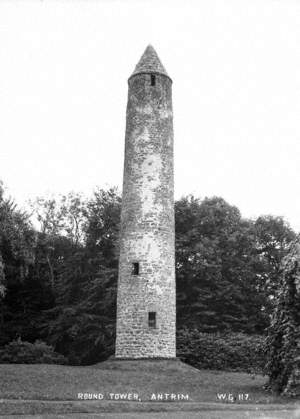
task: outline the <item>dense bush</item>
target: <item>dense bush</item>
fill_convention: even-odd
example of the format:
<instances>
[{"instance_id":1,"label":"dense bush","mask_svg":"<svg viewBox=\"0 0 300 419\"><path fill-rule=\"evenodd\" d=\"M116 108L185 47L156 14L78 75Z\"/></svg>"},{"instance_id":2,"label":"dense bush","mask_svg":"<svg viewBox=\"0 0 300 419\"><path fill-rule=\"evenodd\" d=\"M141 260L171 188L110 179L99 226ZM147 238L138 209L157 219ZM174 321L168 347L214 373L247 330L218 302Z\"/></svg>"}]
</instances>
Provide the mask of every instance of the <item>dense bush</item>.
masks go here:
<instances>
[{"instance_id":1,"label":"dense bush","mask_svg":"<svg viewBox=\"0 0 300 419\"><path fill-rule=\"evenodd\" d=\"M53 347L46 344L45 342L37 340L35 343L30 343L20 339L13 341L3 347L0 351L0 363L12 363L35 364L39 363L52 364L66 364L67 362L66 358L60 354L56 353Z\"/></svg>"},{"instance_id":2,"label":"dense bush","mask_svg":"<svg viewBox=\"0 0 300 419\"><path fill-rule=\"evenodd\" d=\"M209 369L246 372L251 373L261 373L265 364L264 351L264 345L265 337L256 335L248 335L240 333L217 334L207 333L202 333L195 329L189 329L185 328L177 331L177 356L183 361L199 369Z\"/></svg>"}]
</instances>

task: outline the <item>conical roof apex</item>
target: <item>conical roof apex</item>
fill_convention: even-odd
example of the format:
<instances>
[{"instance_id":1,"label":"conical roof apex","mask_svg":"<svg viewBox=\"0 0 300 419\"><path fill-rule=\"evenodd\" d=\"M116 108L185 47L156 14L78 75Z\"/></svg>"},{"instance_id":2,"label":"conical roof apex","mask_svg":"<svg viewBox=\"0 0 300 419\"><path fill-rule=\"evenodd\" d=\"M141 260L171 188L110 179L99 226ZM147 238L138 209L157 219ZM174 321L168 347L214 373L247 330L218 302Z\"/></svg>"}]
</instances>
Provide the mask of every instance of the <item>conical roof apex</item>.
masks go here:
<instances>
[{"instance_id":1,"label":"conical roof apex","mask_svg":"<svg viewBox=\"0 0 300 419\"><path fill-rule=\"evenodd\" d=\"M162 74L168 77L170 77L169 76L159 58L158 55L152 45L149 44L145 50L137 65L136 66L134 71L131 76L141 73L157 73Z\"/></svg>"}]
</instances>

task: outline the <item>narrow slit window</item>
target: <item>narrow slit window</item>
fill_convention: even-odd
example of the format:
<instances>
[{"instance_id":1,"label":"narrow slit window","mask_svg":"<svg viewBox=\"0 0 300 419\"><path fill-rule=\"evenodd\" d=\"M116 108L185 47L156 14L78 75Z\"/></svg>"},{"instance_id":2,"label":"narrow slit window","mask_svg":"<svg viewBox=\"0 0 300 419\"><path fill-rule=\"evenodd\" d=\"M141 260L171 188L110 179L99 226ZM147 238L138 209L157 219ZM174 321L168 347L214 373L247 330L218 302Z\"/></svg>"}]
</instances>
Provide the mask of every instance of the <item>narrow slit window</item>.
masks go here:
<instances>
[{"instance_id":1,"label":"narrow slit window","mask_svg":"<svg viewBox=\"0 0 300 419\"><path fill-rule=\"evenodd\" d=\"M156 79L154 74L151 74L151 86L155 86Z\"/></svg>"},{"instance_id":2,"label":"narrow slit window","mask_svg":"<svg viewBox=\"0 0 300 419\"><path fill-rule=\"evenodd\" d=\"M139 264L138 262L134 262L132 265L132 274L135 275L139 275Z\"/></svg>"},{"instance_id":3,"label":"narrow slit window","mask_svg":"<svg viewBox=\"0 0 300 419\"><path fill-rule=\"evenodd\" d=\"M156 312L149 312L148 315L148 324L149 328L156 328Z\"/></svg>"}]
</instances>

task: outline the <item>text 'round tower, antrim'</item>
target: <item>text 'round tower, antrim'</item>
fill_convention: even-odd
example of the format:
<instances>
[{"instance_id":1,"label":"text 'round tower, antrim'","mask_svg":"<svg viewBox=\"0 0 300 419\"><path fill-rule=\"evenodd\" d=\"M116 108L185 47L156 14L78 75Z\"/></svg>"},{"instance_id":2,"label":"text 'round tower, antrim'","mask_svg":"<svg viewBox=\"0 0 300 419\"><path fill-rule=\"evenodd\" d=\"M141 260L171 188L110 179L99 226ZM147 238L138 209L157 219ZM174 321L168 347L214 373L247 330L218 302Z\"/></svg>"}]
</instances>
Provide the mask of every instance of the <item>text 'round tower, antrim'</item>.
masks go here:
<instances>
[{"instance_id":1,"label":"text 'round tower, antrim'","mask_svg":"<svg viewBox=\"0 0 300 419\"><path fill-rule=\"evenodd\" d=\"M172 82L152 46L148 46L128 81L129 86L126 122L125 154L121 222L119 270L117 304L116 358L174 358L176 354L175 238L174 215L173 127L172 100Z\"/></svg>"}]
</instances>

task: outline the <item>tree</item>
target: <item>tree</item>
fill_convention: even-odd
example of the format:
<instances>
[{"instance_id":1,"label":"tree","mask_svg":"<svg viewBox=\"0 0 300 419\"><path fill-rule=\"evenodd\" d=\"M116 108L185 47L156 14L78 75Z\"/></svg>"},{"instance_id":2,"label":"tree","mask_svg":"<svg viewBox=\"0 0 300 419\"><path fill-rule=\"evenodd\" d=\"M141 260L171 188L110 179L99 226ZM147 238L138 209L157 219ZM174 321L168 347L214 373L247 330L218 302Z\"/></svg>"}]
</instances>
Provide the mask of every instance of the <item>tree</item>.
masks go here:
<instances>
[{"instance_id":1,"label":"tree","mask_svg":"<svg viewBox=\"0 0 300 419\"><path fill-rule=\"evenodd\" d=\"M258 257L258 262L255 268L257 273L259 291L267 295L266 306L266 311L271 314L273 307L273 302L280 280L281 261L287 254L290 244L296 237L296 233L292 230L287 222L281 217L276 217L270 215L258 217L254 224L255 234L255 244Z\"/></svg>"},{"instance_id":2,"label":"tree","mask_svg":"<svg viewBox=\"0 0 300 419\"><path fill-rule=\"evenodd\" d=\"M37 219L40 223L40 230L36 232L29 220L29 215L20 211L11 199L4 198L3 186L0 190L0 298L2 302L0 313L0 346L19 337L30 342L40 339L52 344L75 364L98 362L113 353L116 315L116 294L119 250L119 230L121 206L121 199L117 189L97 189L91 198L87 199L73 192L67 195L54 198L38 198L32 205ZM175 202L177 305L177 327L195 328L202 332L245 332L250 334L263 333L268 324L278 286L280 273L279 262L295 234L281 217L261 216L255 221L244 219L237 208L228 204L223 198L215 197L201 200L189 195Z\"/></svg>"},{"instance_id":3,"label":"tree","mask_svg":"<svg viewBox=\"0 0 300 419\"><path fill-rule=\"evenodd\" d=\"M86 201L81 212L85 218L81 222L81 239L74 242L73 251L64 259L58 280L60 293L57 297L55 307L48 311L45 323L45 330L47 341L55 346L56 350L66 355L73 364L85 364L92 363L102 360L113 352L116 314L116 295L118 256L118 236L120 216L120 204L121 200L116 189L105 190L97 189L90 200ZM70 214L69 209L65 213Z\"/></svg>"},{"instance_id":4,"label":"tree","mask_svg":"<svg viewBox=\"0 0 300 419\"><path fill-rule=\"evenodd\" d=\"M0 295L2 302L0 312L0 322L1 328L0 343L6 343L17 335L18 331L28 322L28 308L26 300L20 297L22 292L26 288L30 270L35 261L35 254L36 234L29 220L29 216L24 212L20 211L15 203L10 199L5 197L3 185L0 183ZM19 315L19 321L17 325L16 319Z\"/></svg>"},{"instance_id":5,"label":"tree","mask_svg":"<svg viewBox=\"0 0 300 419\"><path fill-rule=\"evenodd\" d=\"M108 190L98 189L95 191L93 199L90 200L87 205L87 216L88 220L86 226L85 232L86 236L86 245L92 252L99 253L106 259L106 265L113 268L117 268L118 264L119 248L119 229L121 209L121 198L116 187Z\"/></svg>"},{"instance_id":6,"label":"tree","mask_svg":"<svg viewBox=\"0 0 300 419\"><path fill-rule=\"evenodd\" d=\"M293 396L300 396L300 237L290 245L288 254L283 259L281 265L281 280L276 294L275 307L268 332L267 347L267 351L268 361L266 365L266 372L269 376L269 387L277 392Z\"/></svg>"},{"instance_id":7,"label":"tree","mask_svg":"<svg viewBox=\"0 0 300 419\"><path fill-rule=\"evenodd\" d=\"M254 267L257 262L257 257L254 244L255 234L252 221L242 219L239 210L219 197L207 198L201 201L191 196L182 199L175 204L176 233L177 303L178 308L177 319L179 325L188 325L198 327L204 332L225 330L244 331L251 333L258 333L263 331L267 324L266 314L261 310L265 297L257 292L257 280Z\"/></svg>"}]
</instances>

